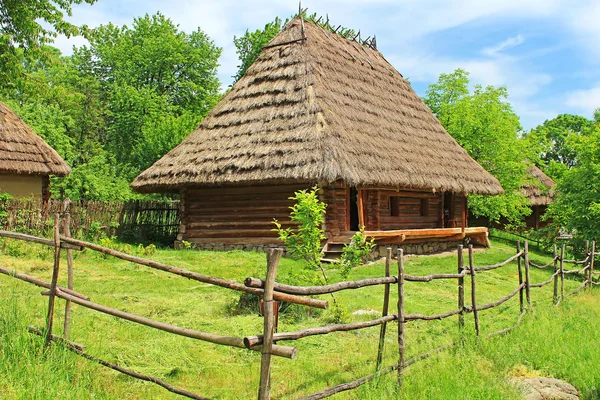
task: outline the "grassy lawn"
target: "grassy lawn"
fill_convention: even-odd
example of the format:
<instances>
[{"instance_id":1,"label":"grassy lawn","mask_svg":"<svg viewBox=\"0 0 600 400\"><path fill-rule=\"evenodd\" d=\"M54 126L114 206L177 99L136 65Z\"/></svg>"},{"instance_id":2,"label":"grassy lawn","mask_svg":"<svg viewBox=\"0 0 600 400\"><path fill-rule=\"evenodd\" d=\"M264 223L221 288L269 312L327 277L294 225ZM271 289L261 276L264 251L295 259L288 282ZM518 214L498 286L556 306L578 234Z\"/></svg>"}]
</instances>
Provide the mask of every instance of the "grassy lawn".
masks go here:
<instances>
[{"instance_id":1,"label":"grassy lawn","mask_svg":"<svg viewBox=\"0 0 600 400\"><path fill-rule=\"evenodd\" d=\"M598 399L600 383L600 301L599 291L574 296L557 307L552 306L552 284L540 289L532 289L534 312L527 315L518 329L510 334L479 342L474 339L472 314L466 315L465 344L412 366L406 372L402 396L407 399L517 399L520 395L509 382L509 376L528 375L553 376L567 380L577 387L586 399ZM43 353L41 339L24 332L27 325L44 326L48 298L39 295L41 289L2 275L0 279L0 399L115 399L174 399L178 397L153 384L135 380L94 364L57 347ZM254 398L258 387L260 353L219 346L169 334L79 307L73 306L71 339L87 346L88 353L139 372L149 374L207 397L230 399ZM172 324L218 334L240 337L262 333L262 318L253 313L236 313L237 293L86 251L75 255L75 289L87 295L95 302ZM310 337L286 344L298 346L298 357L293 360L274 358L272 372L273 398L293 398L358 378L374 371L379 327L357 331ZM265 277L265 255L257 253L158 250L151 258L194 271L241 281L248 276ZM444 312L456 308L456 280L426 283L406 283L406 312L429 314ZM406 339L408 358L460 338L455 317L441 321L408 323ZM50 281L52 258L50 250L37 245L19 246L7 241L0 256L0 265ZM335 298L343 309L347 322L372 319L375 315L351 314L358 310L381 311L383 286L336 293ZM519 284L515 263L507 267L478 274L478 303L482 304L496 300L512 291ZM480 313L482 335L513 325L519 315L518 296L503 305ZM418 275L456 271L456 254L410 257L406 259L406 273ZM381 399L398 396L393 373L352 392L340 394L337 398ZM333 310L280 316L279 331L290 331L329 323L335 316ZM475 264L482 265L496 263L514 254L514 246L494 241L492 249L476 251ZM388 325L384 365L397 362L396 323ZM351 272L349 279L383 276L384 264L379 262L359 267ZM278 281L283 281L301 264L289 259L282 259ZM532 282L543 282L553 273L549 270L531 270ZM64 302L57 299L57 332L61 333ZM581 281L568 277L566 291L577 287ZM544 264L550 257L532 253L532 260ZM332 282L343 280L336 271L332 270L327 273ZM390 312L395 312L396 291L393 287ZM67 285L64 262L61 284ZM466 278L466 298L470 299L469 282Z\"/></svg>"}]
</instances>

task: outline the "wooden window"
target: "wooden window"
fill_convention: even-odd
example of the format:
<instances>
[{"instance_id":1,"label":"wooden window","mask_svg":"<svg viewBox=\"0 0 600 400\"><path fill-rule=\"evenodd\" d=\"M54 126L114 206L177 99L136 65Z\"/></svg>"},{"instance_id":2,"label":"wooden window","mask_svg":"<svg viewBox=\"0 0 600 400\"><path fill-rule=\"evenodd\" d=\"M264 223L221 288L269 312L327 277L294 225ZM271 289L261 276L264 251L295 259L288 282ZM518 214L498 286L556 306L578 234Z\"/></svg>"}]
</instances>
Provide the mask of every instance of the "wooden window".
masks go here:
<instances>
[{"instance_id":1,"label":"wooden window","mask_svg":"<svg viewBox=\"0 0 600 400\"><path fill-rule=\"evenodd\" d=\"M420 216L427 217L425 216L429 216L429 199L425 198L422 198L420 201Z\"/></svg>"},{"instance_id":2,"label":"wooden window","mask_svg":"<svg viewBox=\"0 0 600 400\"><path fill-rule=\"evenodd\" d=\"M397 196L390 196L389 199L390 216L392 216L396 217L400 215L399 204L399 197Z\"/></svg>"}]
</instances>

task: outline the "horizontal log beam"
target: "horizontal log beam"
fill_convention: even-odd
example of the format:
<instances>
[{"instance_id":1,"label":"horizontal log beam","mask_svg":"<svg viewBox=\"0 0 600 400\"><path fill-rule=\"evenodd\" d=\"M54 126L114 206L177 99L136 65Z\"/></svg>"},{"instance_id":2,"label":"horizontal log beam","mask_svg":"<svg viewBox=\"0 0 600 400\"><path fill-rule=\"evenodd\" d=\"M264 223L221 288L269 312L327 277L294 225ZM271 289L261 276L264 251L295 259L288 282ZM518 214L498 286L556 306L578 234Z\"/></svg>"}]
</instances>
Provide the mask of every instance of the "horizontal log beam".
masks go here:
<instances>
[{"instance_id":1,"label":"horizontal log beam","mask_svg":"<svg viewBox=\"0 0 600 400\"><path fill-rule=\"evenodd\" d=\"M38 278L1 267L0 268L0 273L4 274L11 277L33 284L39 287L50 289L51 284ZM58 286L58 288L64 292L77 297L86 300L90 299L86 296L70 289L65 288Z\"/></svg>"},{"instance_id":2,"label":"horizontal log beam","mask_svg":"<svg viewBox=\"0 0 600 400\"><path fill-rule=\"evenodd\" d=\"M555 277L559 275L560 275L561 270L557 270L548 280L538 283L534 284L530 284L530 287L542 287L552 282Z\"/></svg>"},{"instance_id":3,"label":"horizontal log beam","mask_svg":"<svg viewBox=\"0 0 600 400\"><path fill-rule=\"evenodd\" d=\"M55 247L54 240L50 239L42 238L30 235L19 233L2 230L0 230L0 237L4 237L19 240L31 242L40 244L45 245L51 247ZM74 250L81 250L81 247L66 243L61 243L61 248L69 249Z\"/></svg>"},{"instance_id":4,"label":"horizontal log beam","mask_svg":"<svg viewBox=\"0 0 600 400\"><path fill-rule=\"evenodd\" d=\"M306 329L294 332L282 332L273 334L273 341L288 340L296 340L310 336L327 334L335 332L357 330L380 325L392 321L397 320L397 314L389 315L378 319L367 321L344 324L337 324L319 327L308 328ZM244 343L247 348L251 349L263 343L263 335L259 335L255 336L249 336L244 338Z\"/></svg>"},{"instance_id":5,"label":"horizontal log beam","mask_svg":"<svg viewBox=\"0 0 600 400\"><path fill-rule=\"evenodd\" d=\"M506 260L500 263L494 264L493 265L474 267L475 271L486 271L496 269L505 266L511 262L522 256L524 253L524 251L521 251Z\"/></svg>"},{"instance_id":6,"label":"horizontal log beam","mask_svg":"<svg viewBox=\"0 0 600 400\"><path fill-rule=\"evenodd\" d=\"M243 339L239 338L223 336L180 327L147 318L95 303L72 296L65 293L57 289L56 296L65 300L69 300L83 307L143 325L174 334L194 339L231 347L246 348ZM297 348L286 346L273 346L272 353L274 355L287 358L294 358L297 354ZM257 347L251 350L260 351Z\"/></svg>"},{"instance_id":7,"label":"horizontal log beam","mask_svg":"<svg viewBox=\"0 0 600 400\"><path fill-rule=\"evenodd\" d=\"M479 306L476 307L477 311L482 311L499 306L513 297L523 288L527 286L525 281L524 283L520 284L514 291L507 295L494 302ZM473 312L473 307L471 306L465 306L465 311L468 312Z\"/></svg>"},{"instance_id":8,"label":"horizontal log beam","mask_svg":"<svg viewBox=\"0 0 600 400\"><path fill-rule=\"evenodd\" d=\"M259 297L264 295L264 289L251 288L247 287L243 284L229 280L210 276L194 272L162 263L155 261L127 254L95 244L61 236L61 240L94 250L111 256L159 270L170 273L201 282L229 289L253 294ZM274 293L274 300L304 305L317 308L325 309L329 306L327 301L307 298L280 293Z\"/></svg>"},{"instance_id":9,"label":"horizontal log beam","mask_svg":"<svg viewBox=\"0 0 600 400\"><path fill-rule=\"evenodd\" d=\"M464 311L459 309L460 310L454 310L446 313L440 314L431 315L415 314L408 314L404 315L404 319L405 321L414 320L441 320L461 313Z\"/></svg>"},{"instance_id":10,"label":"horizontal log beam","mask_svg":"<svg viewBox=\"0 0 600 400\"><path fill-rule=\"evenodd\" d=\"M393 276L388 277L378 278L371 278L354 281L349 281L320 286L295 286L278 283L275 283L274 288L276 292L299 295L315 295L326 294L348 289L356 289L364 287L384 284L395 283L397 282L397 277ZM264 288L264 280L257 278L250 277L245 279L244 283L247 287L258 288Z\"/></svg>"}]
</instances>

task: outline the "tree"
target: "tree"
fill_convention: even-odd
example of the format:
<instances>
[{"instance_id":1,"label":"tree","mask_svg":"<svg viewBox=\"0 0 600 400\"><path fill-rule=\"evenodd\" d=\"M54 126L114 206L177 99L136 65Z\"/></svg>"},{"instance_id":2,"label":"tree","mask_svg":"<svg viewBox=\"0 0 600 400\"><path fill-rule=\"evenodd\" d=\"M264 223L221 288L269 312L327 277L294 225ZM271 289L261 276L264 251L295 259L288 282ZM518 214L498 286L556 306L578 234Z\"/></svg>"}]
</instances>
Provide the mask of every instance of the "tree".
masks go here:
<instances>
[{"instance_id":1,"label":"tree","mask_svg":"<svg viewBox=\"0 0 600 400\"><path fill-rule=\"evenodd\" d=\"M68 37L79 34L79 28L64 20L64 14L71 15L71 8L73 4L80 4L84 3L93 4L97 0L2 0L0 4L0 73L6 81L12 82L22 76L23 72L22 58L33 59L45 58L45 45L50 44L59 33Z\"/></svg>"},{"instance_id":2,"label":"tree","mask_svg":"<svg viewBox=\"0 0 600 400\"><path fill-rule=\"evenodd\" d=\"M549 212L553 219L555 225L575 234L576 239L582 240L593 239L600 239L600 187L597 183L600 179L600 125L596 125L587 135L579 136L573 139L572 146L577 155L577 162L571 168L566 171L558 183L554 203L550 205Z\"/></svg>"},{"instance_id":3,"label":"tree","mask_svg":"<svg viewBox=\"0 0 600 400\"><path fill-rule=\"evenodd\" d=\"M236 52L242 64L238 66L238 70L234 78L234 82L237 82L246 72L248 68L258 57L263 47L279 33L284 25L283 21L280 18L276 17L274 21L267 23L263 29L258 29L253 32L247 30L243 36L239 37L234 36L234 44L236 47Z\"/></svg>"},{"instance_id":4,"label":"tree","mask_svg":"<svg viewBox=\"0 0 600 400\"><path fill-rule=\"evenodd\" d=\"M108 24L89 31L87 35L90 45L76 49L75 56L82 70L90 69L100 82L99 95L106 105L106 147L115 158L118 174L130 180L176 145L193 130L220 98L219 91L220 83L217 77L218 61L221 51L206 34L199 29L189 34L179 31L177 26L169 19L158 13L135 19L132 27Z\"/></svg>"},{"instance_id":5,"label":"tree","mask_svg":"<svg viewBox=\"0 0 600 400\"><path fill-rule=\"evenodd\" d=\"M576 164L577 160L577 153L573 145L579 135L587 135L594 129L594 121L581 116L565 114L561 114L551 120L547 120L541 125L528 132L525 137L532 146L538 145L539 156L537 162L553 179L558 180L565 172Z\"/></svg>"},{"instance_id":6,"label":"tree","mask_svg":"<svg viewBox=\"0 0 600 400\"><path fill-rule=\"evenodd\" d=\"M470 212L478 216L485 216L494 221L499 221L503 217L516 224L531 212L528 201L521 191L521 187L526 180L526 153L523 142L519 140L518 132L521 128L519 119L508 102L508 93L505 87L499 87L475 85L473 91L469 91L469 82L468 73L460 68L452 73L441 75L438 82L429 86L424 101L429 106L445 128L474 159L499 180L505 191L503 195L491 196L469 195Z\"/></svg>"},{"instance_id":7,"label":"tree","mask_svg":"<svg viewBox=\"0 0 600 400\"><path fill-rule=\"evenodd\" d=\"M22 74L13 81L0 80L0 96L41 136L65 159L72 169L72 174L65 178L53 179L53 197L67 196L72 199L123 200L137 196L129 188L129 183L136 175L178 144L192 131L219 99L219 82L216 76L217 62L221 51L200 29L190 34L179 31L177 26L160 14L135 19L132 27L117 27L111 24L86 32L90 45L75 49L73 56L63 57L57 49L44 45L37 57L26 57L23 51L17 53L17 58Z\"/></svg>"}]
</instances>

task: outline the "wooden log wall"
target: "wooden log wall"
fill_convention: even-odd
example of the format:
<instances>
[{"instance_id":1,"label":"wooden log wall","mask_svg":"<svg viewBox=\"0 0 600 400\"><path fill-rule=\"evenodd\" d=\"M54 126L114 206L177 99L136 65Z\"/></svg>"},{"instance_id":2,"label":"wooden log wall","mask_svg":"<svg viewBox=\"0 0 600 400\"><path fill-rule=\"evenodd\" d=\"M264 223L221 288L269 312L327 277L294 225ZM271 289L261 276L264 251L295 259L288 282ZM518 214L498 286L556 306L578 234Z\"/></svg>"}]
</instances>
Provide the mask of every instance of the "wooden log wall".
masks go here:
<instances>
[{"instance_id":1,"label":"wooden log wall","mask_svg":"<svg viewBox=\"0 0 600 400\"><path fill-rule=\"evenodd\" d=\"M349 189L344 183L336 183L331 185L322 187L322 200L327 204L326 217L326 233L335 236L341 233L349 230L350 220L348 199L349 195Z\"/></svg>"},{"instance_id":2,"label":"wooden log wall","mask_svg":"<svg viewBox=\"0 0 600 400\"><path fill-rule=\"evenodd\" d=\"M258 244L267 245L279 243L273 222L274 217L281 223L283 228L296 226L290 221L290 208L295 202L289 198L297 191L310 188L311 184L283 184L279 185L264 185L208 188L196 187L187 188L180 193L183 206L182 215L182 223L180 227L180 236L183 240L199 244L229 244L252 245Z\"/></svg>"},{"instance_id":3,"label":"wooden log wall","mask_svg":"<svg viewBox=\"0 0 600 400\"><path fill-rule=\"evenodd\" d=\"M367 202L368 205L366 221L368 230L423 229L434 228L440 228L440 215L443 206L441 193L385 190L368 190L367 199L373 199ZM392 216L392 211L390 208L390 197L398 197L398 216ZM426 209L422 211L422 201L424 201Z\"/></svg>"}]
</instances>

